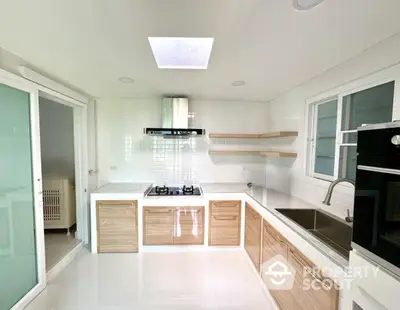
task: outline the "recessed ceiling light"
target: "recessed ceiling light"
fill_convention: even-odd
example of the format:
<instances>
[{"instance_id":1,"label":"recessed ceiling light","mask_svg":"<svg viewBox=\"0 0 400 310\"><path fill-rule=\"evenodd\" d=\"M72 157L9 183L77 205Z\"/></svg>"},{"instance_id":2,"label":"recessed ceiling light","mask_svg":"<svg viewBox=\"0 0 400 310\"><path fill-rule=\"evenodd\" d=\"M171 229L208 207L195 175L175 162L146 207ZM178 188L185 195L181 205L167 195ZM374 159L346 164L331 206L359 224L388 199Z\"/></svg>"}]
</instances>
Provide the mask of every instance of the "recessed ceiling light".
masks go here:
<instances>
[{"instance_id":1,"label":"recessed ceiling light","mask_svg":"<svg viewBox=\"0 0 400 310\"><path fill-rule=\"evenodd\" d=\"M245 81L244 81L238 80L240 81L234 81L232 84L232 86L241 86L245 85Z\"/></svg>"},{"instance_id":2,"label":"recessed ceiling light","mask_svg":"<svg viewBox=\"0 0 400 310\"><path fill-rule=\"evenodd\" d=\"M296 10L307 10L311 9L315 7L319 4L323 2L325 0L293 0L293 4Z\"/></svg>"},{"instance_id":3,"label":"recessed ceiling light","mask_svg":"<svg viewBox=\"0 0 400 310\"><path fill-rule=\"evenodd\" d=\"M212 50L214 39L212 38L195 38L173 37L149 37L148 39L154 56L159 69L207 69L211 52Z\"/></svg>"},{"instance_id":4,"label":"recessed ceiling light","mask_svg":"<svg viewBox=\"0 0 400 310\"><path fill-rule=\"evenodd\" d=\"M122 83L133 83L134 81L134 79L127 77L120 77L118 80Z\"/></svg>"}]
</instances>

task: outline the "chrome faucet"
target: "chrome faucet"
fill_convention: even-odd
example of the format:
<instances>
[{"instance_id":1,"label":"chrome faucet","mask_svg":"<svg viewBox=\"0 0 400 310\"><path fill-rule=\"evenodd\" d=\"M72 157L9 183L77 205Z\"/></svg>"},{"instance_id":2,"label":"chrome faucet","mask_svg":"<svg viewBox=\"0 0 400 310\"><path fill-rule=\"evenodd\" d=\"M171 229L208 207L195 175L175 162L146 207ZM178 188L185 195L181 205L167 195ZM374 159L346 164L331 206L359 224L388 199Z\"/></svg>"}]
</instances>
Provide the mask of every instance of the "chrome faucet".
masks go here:
<instances>
[{"instance_id":1,"label":"chrome faucet","mask_svg":"<svg viewBox=\"0 0 400 310\"><path fill-rule=\"evenodd\" d=\"M332 196L333 191L336 185L343 182L347 182L353 184L351 185L355 186L355 181L349 178L339 178L337 179L331 183L329 187L325 198L323 202L322 203L328 206L332 205L330 203Z\"/></svg>"}]
</instances>

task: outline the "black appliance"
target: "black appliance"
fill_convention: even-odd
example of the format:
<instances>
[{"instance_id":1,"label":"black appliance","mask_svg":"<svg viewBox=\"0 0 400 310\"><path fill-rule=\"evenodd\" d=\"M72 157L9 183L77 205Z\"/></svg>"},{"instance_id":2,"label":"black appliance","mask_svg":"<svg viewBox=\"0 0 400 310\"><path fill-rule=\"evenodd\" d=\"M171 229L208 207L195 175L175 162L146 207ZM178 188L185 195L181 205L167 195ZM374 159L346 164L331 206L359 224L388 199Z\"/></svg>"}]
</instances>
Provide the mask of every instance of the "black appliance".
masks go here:
<instances>
[{"instance_id":1,"label":"black appliance","mask_svg":"<svg viewBox=\"0 0 400 310\"><path fill-rule=\"evenodd\" d=\"M200 188L192 185L190 186L185 186L185 185L181 187L177 187L157 186L153 187L147 195L148 196L200 196L201 192Z\"/></svg>"},{"instance_id":2,"label":"black appliance","mask_svg":"<svg viewBox=\"0 0 400 310\"><path fill-rule=\"evenodd\" d=\"M354 206L354 215L352 247L395 274L400 275L400 121L391 123L363 126L358 129L356 184Z\"/></svg>"}]
</instances>

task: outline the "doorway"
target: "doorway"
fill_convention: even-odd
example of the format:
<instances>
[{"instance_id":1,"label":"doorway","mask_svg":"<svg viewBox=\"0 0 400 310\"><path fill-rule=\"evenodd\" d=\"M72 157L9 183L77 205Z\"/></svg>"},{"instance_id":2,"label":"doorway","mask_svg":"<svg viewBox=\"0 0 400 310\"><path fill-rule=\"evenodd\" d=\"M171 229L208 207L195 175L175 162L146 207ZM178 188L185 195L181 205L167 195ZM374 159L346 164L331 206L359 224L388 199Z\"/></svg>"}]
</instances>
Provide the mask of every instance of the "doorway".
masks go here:
<instances>
[{"instance_id":1,"label":"doorway","mask_svg":"<svg viewBox=\"0 0 400 310\"><path fill-rule=\"evenodd\" d=\"M70 230L71 235L78 239L79 245L89 242L88 226L89 222L87 183L87 133L86 108L89 101L80 95L79 100L74 99L75 92L70 97L59 92L0 69L0 141L2 146L0 150L0 214L0 276L0 308L18 310L22 309L31 301L46 287L47 281L53 274L46 273L44 232L43 191L41 147L40 136L39 97L48 99L56 104L67 106L73 110L74 164L74 180L70 183L75 185L75 194L70 195L76 200L76 229L75 234ZM57 264L59 271L66 265L65 259Z\"/></svg>"},{"instance_id":2,"label":"doorway","mask_svg":"<svg viewBox=\"0 0 400 310\"><path fill-rule=\"evenodd\" d=\"M75 235L77 228L76 214L77 214L75 175L74 120L74 114L73 107L62 104L50 99L40 96L39 101L41 154L42 177L43 183L43 209L46 267L47 273L53 268L77 246L81 243Z\"/></svg>"}]
</instances>

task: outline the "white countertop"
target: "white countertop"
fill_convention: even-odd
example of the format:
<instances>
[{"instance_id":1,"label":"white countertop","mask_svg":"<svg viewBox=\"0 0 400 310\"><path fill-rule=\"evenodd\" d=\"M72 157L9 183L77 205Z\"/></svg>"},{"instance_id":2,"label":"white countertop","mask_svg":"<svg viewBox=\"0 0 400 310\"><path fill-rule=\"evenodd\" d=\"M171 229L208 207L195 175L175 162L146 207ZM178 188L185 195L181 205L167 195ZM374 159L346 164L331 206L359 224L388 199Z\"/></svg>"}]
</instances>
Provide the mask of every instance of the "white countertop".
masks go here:
<instances>
[{"instance_id":1,"label":"white countertop","mask_svg":"<svg viewBox=\"0 0 400 310\"><path fill-rule=\"evenodd\" d=\"M106 193L115 194L144 194L149 188L152 184L153 183L110 183L96 189L91 193L94 194L108 194Z\"/></svg>"}]
</instances>

